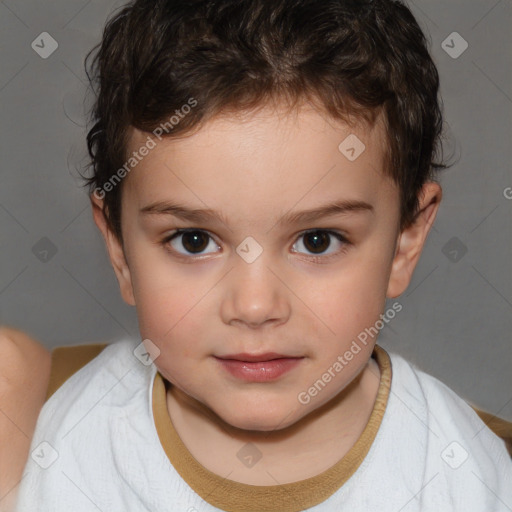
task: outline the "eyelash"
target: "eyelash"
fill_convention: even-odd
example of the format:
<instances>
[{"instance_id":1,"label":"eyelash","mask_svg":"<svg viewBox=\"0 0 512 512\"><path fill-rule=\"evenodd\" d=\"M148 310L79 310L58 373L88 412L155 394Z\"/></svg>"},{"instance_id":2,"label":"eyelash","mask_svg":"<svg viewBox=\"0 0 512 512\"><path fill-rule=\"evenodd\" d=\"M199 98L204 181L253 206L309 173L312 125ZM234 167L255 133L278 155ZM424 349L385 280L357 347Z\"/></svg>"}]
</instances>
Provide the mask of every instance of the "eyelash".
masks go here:
<instances>
[{"instance_id":1,"label":"eyelash","mask_svg":"<svg viewBox=\"0 0 512 512\"><path fill-rule=\"evenodd\" d=\"M334 236L337 240L343 244L340 250L326 256L310 255L306 255L307 259L317 263L326 263L332 258L340 255L346 252L351 243L345 236L338 232L326 229L313 228L299 233L293 245L301 238L308 234L317 232L324 233ZM188 228L186 229L178 229L172 234L167 236L160 242L169 253L183 260L200 259L202 255L201 254L197 255L186 256L170 248L169 242L183 234L191 232L198 232L205 233L211 240L215 241L211 235L206 230L195 228ZM293 253L302 254L296 251Z\"/></svg>"}]
</instances>

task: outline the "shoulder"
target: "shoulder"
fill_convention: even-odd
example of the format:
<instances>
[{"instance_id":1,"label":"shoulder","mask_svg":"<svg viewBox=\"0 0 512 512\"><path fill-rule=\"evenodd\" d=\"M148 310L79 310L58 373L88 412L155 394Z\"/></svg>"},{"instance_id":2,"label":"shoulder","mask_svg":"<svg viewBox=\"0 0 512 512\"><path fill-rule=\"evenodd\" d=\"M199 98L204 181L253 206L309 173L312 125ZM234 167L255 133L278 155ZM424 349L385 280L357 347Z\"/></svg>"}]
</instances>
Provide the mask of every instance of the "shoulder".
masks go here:
<instances>
[{"instance_id":1,"label":"shoulder","mask_svg":"<svg viewBox=\"0 0 512 512\"><path fill-rule=\"evenodd\" d=\"M119 379L134 366L137 361L135 353L137 345L135 340L129 339L124 339L112 343L79 345L59 347L52 351L52 367L48 391L48 402L55 401L55 395L62 397L76 390L81 392L95 385L99 385L111 376L115 379Z\"/></svg>"},{"instance_id":2,"label":"shoulder","mask_svg":"<svg viewBox=\"0 0 512 512\"><path fill-rule=\"evenodd\" d=\"M67 380L101 353L107 346L107 344L88 344L84 345L64 346L55 348L51 354L52 363L46 398L49 399L57 389L59 389Z\"/></svg>"},{"instance_id":3,"label":"shoulder","mask_svg":"<svg viewBox=\"0 0 512 512\"><path fill-rule=\"evenodd\" d=\"M444 449L451 453L454 446L464 456L466 451L479 464L480 468L488 467L488 471L492 472L504 464L512 477L512 466L506 443L512 433L512 423L497 418L494 423L488 420L494 416L485 413L473 406L440 380L422 370L416 365L396 354L390 354L393 375L392 388L397 399L403 402L425 423L433 445L440 449L441 458Z\"/></svg>"},{"instance_id":4,"label":"shoulder","mask_svg":"<svg viewBox=\"0 0 512 512\"><path fill-rule=\"evenodd\" d=\"M490 430L471 405L438 379L428 374L398 354L388 352L391 363L392 376L388 401L373 453L374 466L381 469L393 466L397 473L390 473L411 496L421 490L421 502L426 510L485 510L496 512L503 509L500 500L512 503L512 463L503 440Z\"/></svg>"},{"instance_id":5,"label":"shoulder","mask_svg":"<svg viewBox=\"0 0 512 512\"><path fill-rule=\"evenodd\" d=\"M56 434L69 428L88 411L95 409L107 410L108 407L113 407L117 412L122 411L122 404L127 405L137 394L137 390L144 386L145 376L154 371L151 366L145 366L137 356L139 342L132 339L123 339L113 343L66 347L61 347L53 352L52 357L55 364L52 370L53 389L49 389L49 397L42 410L38 422L36 435L44 430L48 435L51 431Z\"/></svg>"},{"instance_id":6,"label":"shoulder","mask_svg":"<svg viewBox=\"0 0 512 512\"><path fill-rule=\"evenodd\" d=\"M485 425L481 417L493 416L478 409L437 378L425 372L415 364L396 354L390 354L395 382L395 389L403 393L409 390L413 395L414 400L424 405L430 413L432 422L437 423L441 426L444 421L452 426L455 419L468 422L475 428L480 428Z\"/></svg>"},{"instance_id":7,"label":"shoulder","mask_svg":"<svg viewBox=\"0 0 512 512\"><path fill-rule=\"evenodd\" d=\"M56 452L60 453L59 461L65 465L73 465L90 457L91 450L106 456L110 449L110 440L118 434L112 431L122 429L131 410L137 410L142 417L141 405L149 392L150 376L157 372L154 365L144 366L134 353L138 343L134 340L126 339L107 344L97 355L67 378L46 401L39 416L30 449L35 450L42 442L48 443ZM65 347L67 355L76 347ZM29 466L34 467L29 458ZM81 351L87 348L81 347Z\"/></svg>"},{"instance_id":8,"label":"shoulder","mask_svg":"<svg viewBox=\"0 0 512 512\"><path fill-rule=\"evenodd\" d=\"M140 340L124 339L105 346L100 353L71 375L51 396L44 405L38 420L31 447L34 457L29 457L24 471L25 475L20 489L21 503L30 511L36 503L44 503L53 510L55 506L71 505L73 509L88 510L89 502L81 508L75 502L83 498L76 495L76 488L70 490L68 477L82 488L87 488L89 494L109 500L125 486L119 481L121 473L131 481L134 470L134 452L141 452L141 460L137 459L137 474L149 463L148 446L159 453L157 431L152 433L151 384L156 373L156 366L145 359ZM64 494L56 494L54 489L65 489ZM66 347L68 354L73 347Z\"/></svg>"}]
</instances>

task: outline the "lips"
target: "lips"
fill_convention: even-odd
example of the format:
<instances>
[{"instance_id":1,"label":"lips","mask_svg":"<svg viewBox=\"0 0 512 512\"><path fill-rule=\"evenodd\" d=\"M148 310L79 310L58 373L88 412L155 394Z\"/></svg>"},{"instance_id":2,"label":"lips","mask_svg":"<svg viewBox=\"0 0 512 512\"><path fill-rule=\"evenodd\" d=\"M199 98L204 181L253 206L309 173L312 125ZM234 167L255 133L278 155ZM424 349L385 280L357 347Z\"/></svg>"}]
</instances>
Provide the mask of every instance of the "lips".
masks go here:
<instances>
[{"instance_id":1,"label":"lips","mask_svg":"<svg viewBox=\"0 0 512 512\"><path fill-rule=\"evenodd\" d=\"M305 357L286 356L282 354L272 353L255 354L239 353L214 358L220 363L222 368L238 380L242 380L250 382L260 382L260 383L277 380L298 366Z\"/></svg>"},{"instance_id":2,"label":"lips","mask_svg":"<svg viewBox=\"0 0 512 512\"><path fill-rule=\"evenodd\" d=\"M233 360L247 362L258 362L269 361L277 359L294 359L298 357L269 352L268 353L258 354L254 354L242 353L223 356L216 356L220 359L227 360Z\"/></svg>"}]
</instances>

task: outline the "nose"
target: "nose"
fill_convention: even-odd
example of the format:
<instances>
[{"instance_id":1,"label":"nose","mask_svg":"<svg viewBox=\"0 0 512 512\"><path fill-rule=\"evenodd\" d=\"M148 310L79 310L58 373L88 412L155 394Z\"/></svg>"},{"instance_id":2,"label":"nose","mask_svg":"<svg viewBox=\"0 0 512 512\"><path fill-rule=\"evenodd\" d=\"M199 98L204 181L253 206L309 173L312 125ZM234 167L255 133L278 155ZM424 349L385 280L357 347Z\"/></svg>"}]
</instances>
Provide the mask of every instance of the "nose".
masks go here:
<instances>
[{"instance_id":1,"label":"nose","mask_svg":"<svg viewBox=\"0 0 512 512\"><path fill-rule=\"evenodd\" d=\"M276 326L286 322L291 313L288 290L274 269L269 264L263 253L255 262L248 263L240 258L226 277L221 305L221 317L226 324L243 326L251 328L258 328L266 324Z\"/></svg>"}]
</instances>

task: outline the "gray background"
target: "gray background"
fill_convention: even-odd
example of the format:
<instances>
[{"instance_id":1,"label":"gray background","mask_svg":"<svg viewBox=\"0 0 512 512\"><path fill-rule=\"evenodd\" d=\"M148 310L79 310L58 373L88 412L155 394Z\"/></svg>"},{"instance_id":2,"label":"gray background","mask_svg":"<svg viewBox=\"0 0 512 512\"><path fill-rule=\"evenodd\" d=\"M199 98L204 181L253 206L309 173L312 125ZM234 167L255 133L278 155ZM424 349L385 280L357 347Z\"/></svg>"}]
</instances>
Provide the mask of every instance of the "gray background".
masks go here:
<instances>
[{"instance_id":1,"label":"gray background","mask_svg":"<svg viewBox=\"0 0 512 512\"><path fill-rule=\"evenodd\" d=\"M457 164L443 174L444 201L409 290L399 299L404 308L378 338L384 347L402 354L420 367L444 381L460 395L480 407L512 421L512 317L511 224L512 200L506 198L507 187L512 187L511 164L512 57L511 0L418 1L409 4L432 43L432 53L440 71L448 136L446 151L458 158ZM114 340L126 335L139 336L134 309L123 303L99 232L93 223L89 203L76 170L86 163L84 112L90 102L83 65L85 55L98 41L109 13L124 3L101 0L56 0L41 2L26 0L4 0L0 2L0 73L1 165L0 198L0 323L25 329L49 348L60 345ZM44 60L30 46L42 32L48 32L58 43L58 49ZM443 43L452 32L458 32L470 46L456 59L443 50ZM461 43L449 39L444 43L459 49Z\"/></svg>"}]
</instances>

